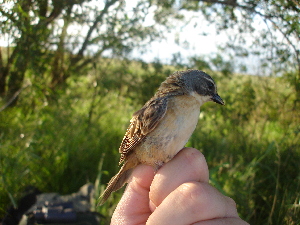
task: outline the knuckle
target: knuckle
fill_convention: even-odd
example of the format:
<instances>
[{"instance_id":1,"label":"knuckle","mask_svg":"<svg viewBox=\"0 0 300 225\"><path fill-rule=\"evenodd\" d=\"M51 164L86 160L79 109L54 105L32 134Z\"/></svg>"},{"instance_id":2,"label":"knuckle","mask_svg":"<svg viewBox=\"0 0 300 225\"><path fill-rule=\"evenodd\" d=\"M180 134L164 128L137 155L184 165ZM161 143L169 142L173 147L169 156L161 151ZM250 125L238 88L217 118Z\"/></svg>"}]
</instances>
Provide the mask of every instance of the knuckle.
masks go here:
<instances>
[{"instance_id":1,"label":"knuckle","mask_svg":"<svg viewBox=\"0 0 300 225\"><path fill-rule=\"evenodd\" d=\"M189 183L185 183L180 186L179 189L178 189L181 194L184 198L192 199L192 201L194 197L199 194L198 191L199 193L198 188L198 184L197 186L196 182L187 182Z\"/></svg>"},{"instance_id":2,"label":"knuckle","mask_svg":"<svg viewBox=\"0 0 300 225\"><path fill-rule=\"evenodd\" d=\"M193 164L197 164L201 163L206 162L204 155L198 150L193 148L186 148L185 152L184 150L183 153L184 155L187 160L188 161Z\"/></svg>"},{"instance_id":3,"label":"knuckle","mask_svg":"<svg viewBox=\"0 0 300 225\"><path fill-rule=\"evenodd\" d=\"M184 156L187 163L193 171L193 173L200 177L202 181L207 181L209 180L209 176L208 169L205 157L204 156L199 150L192 148L188 148L184 151L183 152ZM198 168L202 168L201 170Z\"/></svg>"},{"instance_id":4,"label":"knuckle","mask_svg":"<svg viewBox=\"0 0 300 225\"><path fill-rule=\"evenodd\" d=\"M190 208L192 210L191 213L195 214L199 213L199 210L203 207L205 207L205 199L208 199L204 196L205 194L205 188L201 183L197 182L190 182L182 184L178 189L179 193L181 199L180 199L184 207L185 207L189 205L196 205L199 207L187 207Z\"/></svg>"},{"instance_id":5,"label":"knuckle","mask_svg":"<svg viewBox=\"0 0 300 225\"><path fill-rule=\"evenodd\" d=\"M231 198L226 196L227 203L231 206L235 208L236 208L236 202Z\"/></svg>"}]
</instances>

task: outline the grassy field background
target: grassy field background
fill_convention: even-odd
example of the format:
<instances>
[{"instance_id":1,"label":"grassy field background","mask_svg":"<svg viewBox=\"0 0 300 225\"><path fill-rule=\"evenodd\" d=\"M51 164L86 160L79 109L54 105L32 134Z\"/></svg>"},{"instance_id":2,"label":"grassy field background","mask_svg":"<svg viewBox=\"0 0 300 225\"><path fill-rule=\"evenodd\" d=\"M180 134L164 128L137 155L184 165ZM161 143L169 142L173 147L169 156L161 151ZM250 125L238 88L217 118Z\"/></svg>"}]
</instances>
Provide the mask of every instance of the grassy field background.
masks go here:
<instances>
[{"instance_id":1,"label":"grassy field background","mask_svg":"<svg viewBox=\"0 0 300 225\"><path fill-rule=\"evenodd\" d=\"M157 64L150 65L136 62L112 62L104 59L100 67L92 69L81 76L68 80L68 85L57 92L34 83L29 83L19 96L18 107L8 108L0 113L0 218L4 216L6 208L18 200L27 186L32 185L44 192L57 192L64 194L75 192L88 181L94 183L100 177L101 183L98 189L102 191L109 179L119 170L117 166L119 158L118 148L133 112L139 109L153 94L165 77L177 69ZM226 101L225 107L212 103L207 103L201 109L200 121L188 145L199 149L206 157L210 168L211 184L235 200L241 217L252 224L300 224L300 133L300 112L293 89L288 80L281 77L263 77L243 75L235 75L225 76L213 71L206 71L216 80L220 96ZM109 202L98 210L105 218L102 223L107 224L122 192L116 192ZM100 160L104 158L102 167L99 169Z\"/></svg>"}]
</instances>

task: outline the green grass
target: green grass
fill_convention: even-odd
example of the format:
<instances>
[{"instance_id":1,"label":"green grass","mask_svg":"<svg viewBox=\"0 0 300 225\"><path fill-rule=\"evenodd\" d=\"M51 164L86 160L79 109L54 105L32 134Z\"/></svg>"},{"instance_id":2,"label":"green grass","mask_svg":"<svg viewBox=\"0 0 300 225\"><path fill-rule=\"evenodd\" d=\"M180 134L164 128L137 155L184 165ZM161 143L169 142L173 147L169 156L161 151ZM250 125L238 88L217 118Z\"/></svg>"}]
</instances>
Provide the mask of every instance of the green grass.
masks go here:
<instances>
[{"instance_id":1,"label":"green grass","mask_svg":"<svg viewBox=\"0 0 300 225\"><path fill-rule=\"evenodd\" d=\"M70 79L67 87L54 94L43 86L31 85L21 93L18 106L0 112L0 219L4 215L6 208L20 198L26 186L32 185L44 192L56 192L67 194L77 191L84 183L101 181L98 191L103 189L111 176L116 173L119 157L118 148L133 112L140 108L144 102L152 96L155 90L172 68L155 65L146 65L133 62L112 63L105 59L100 68L90 71L87 75ZM299 126L300 122L299 107L294 106L295 96L288 82L281 78L272 78L236 75L224 78L220 74L211 72L217 83L220 96L227 102L225 107L209 102L201 108L200 122L188 144L203 152L207 159L211 174L211 183L236 201L240 216L252 224L300 224L300 174L299 170L300 154ZM107 224L121 193L117 191L105 206L98 209L106 218L102 224ZM102 159L103 163L98 167Z\"/></svg>"}]
</instances>

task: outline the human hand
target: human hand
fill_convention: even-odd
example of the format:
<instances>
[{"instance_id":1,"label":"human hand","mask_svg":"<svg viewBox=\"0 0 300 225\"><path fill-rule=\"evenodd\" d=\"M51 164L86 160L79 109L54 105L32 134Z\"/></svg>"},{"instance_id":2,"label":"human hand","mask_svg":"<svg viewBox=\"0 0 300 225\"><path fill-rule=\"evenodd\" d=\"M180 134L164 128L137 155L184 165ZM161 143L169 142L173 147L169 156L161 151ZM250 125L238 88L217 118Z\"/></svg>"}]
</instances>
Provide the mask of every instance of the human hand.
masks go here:
<instances>
[{"instance_id":1,"label":"human hand","mask_svg":"<svg viewBox=\"0 0 300 225\"><path fill-rule=\"evenodd\" d=\"M209 225L216 225L220 224L225 225L245 225L249 224L240 219L237 213L235 202L230 198L223 195L208 183L209 179L209 174L207 164L202 153L195 149L189 148L185 148L176 155L171 161L167 163L154 174L152 166L140 165L133 172L132 177L112 217L111 224L116 225L123 225L128 224L132 225L139 224L155 225L166 224L181 225L186 224Z\"/></svg>"}]
</instances>

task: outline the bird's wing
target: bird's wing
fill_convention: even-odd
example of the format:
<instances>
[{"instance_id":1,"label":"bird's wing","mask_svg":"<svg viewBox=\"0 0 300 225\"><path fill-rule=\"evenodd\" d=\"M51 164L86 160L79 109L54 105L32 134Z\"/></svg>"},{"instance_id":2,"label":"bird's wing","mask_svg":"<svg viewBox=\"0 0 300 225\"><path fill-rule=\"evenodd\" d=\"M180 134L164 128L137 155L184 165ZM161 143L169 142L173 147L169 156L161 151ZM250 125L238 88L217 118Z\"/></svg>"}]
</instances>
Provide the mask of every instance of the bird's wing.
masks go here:
<instances>
[{"instance_id":1,"label":"bird's wing","mask_svg":"<svg viewBox=\"0 0 300 225\"><path fill-rule=\"evenodd\" d=\"M133 117L130 121L130 124L122 141L119 151L121 154L121 156L119 164L121 164L129 153L145 138L147 134L154 130L158 123L159 123L166 113L167 109L168 97L160 97L162 98L157 98L149 100L143 107L143 108L138 111L134 113Z\"/></svg>"}]
</instances>

